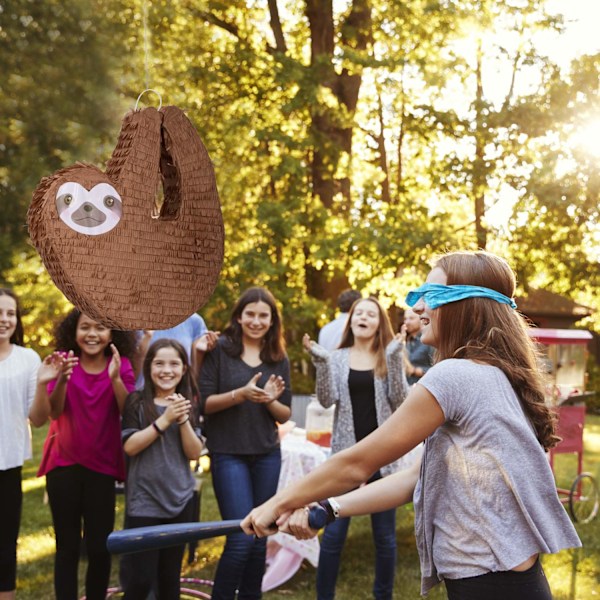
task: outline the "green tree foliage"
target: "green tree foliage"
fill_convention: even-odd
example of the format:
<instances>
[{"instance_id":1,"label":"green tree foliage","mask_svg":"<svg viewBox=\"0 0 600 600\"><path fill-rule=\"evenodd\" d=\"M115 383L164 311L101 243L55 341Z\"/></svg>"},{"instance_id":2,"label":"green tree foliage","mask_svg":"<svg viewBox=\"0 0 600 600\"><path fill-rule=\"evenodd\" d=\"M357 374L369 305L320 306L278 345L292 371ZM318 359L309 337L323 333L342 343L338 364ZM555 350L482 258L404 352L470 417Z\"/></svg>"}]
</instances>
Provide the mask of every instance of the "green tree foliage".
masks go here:
<instances>
[{"instance_id":1,"label":"green tree foliage","mask_svg":"<svg viewBox=\"0 0 600 600\"><path fill-rule=\"evenodd\" d=\"M0 6L0 113L3 117L0 121L0 204L3 208L0 230L0 272L9 267L14 253L24 250L26 237L25 216L32 192L41 178L77 160L98 161L106 151L105 145L114 133L115 122L122 109L116 96L112 71L121 52L121 31L112 18L114 13L107 3L90 0L47 0L40 2L13 0Z\"/></svg>"},{"instance_id":2,"label":"green tree foliage","mask_svg":"<svg viewBox=\"0 0 600 600\"><path fill-rule=\"evenodd\" d=\"M599 257L590 250L598 241L598 159L569 147L572 132L597 111L599 57L582 58L566 73L536 49L537 33L561 28L560 19L547 14L540 0L481 0L393 2L389 0L304 1L278 0L124 0L38 3L16 0L0 16L3 47L20 43L21 55L3 51L0 105L11 119L0 125L0 142L7 158L1 163L2 194L18 208L6 223L5 257L24 240L24 211L38 178L76 159L103 164L113 146L122 114L146 86L158 90L164 103L184 107L198 130L215 164L226 229L226 254L221 280L203 315L213 328L223 328L239 291L250 285L267 285L281 302L294 358L303 331L313 332L330 317L337 292L348 284L379 295L387 305L400 304L407 289L422 279L432 254L449 249L485 247L502 252L516 264L523 284L542 285L593 304ZM508 199L515 204L511 223L497 211ZM501 94L497 94L499 72L509 73ZM154 96L145 96L141 103L155 104Z\"/></svg>"}]
</instances>

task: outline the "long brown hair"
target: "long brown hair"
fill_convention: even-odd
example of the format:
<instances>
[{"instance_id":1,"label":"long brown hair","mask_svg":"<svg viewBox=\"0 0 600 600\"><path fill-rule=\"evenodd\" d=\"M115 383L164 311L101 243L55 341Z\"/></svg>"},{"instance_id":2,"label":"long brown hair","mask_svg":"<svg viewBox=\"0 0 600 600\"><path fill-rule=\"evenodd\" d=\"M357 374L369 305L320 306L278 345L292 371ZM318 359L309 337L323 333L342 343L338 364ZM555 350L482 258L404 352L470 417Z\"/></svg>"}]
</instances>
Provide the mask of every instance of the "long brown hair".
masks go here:
<instances>
[{"instance_id":1,"label":"long brown hair","mask_svg":"<svg viewBox=\"0 0 600 600\"><path fill-rule=\"evenodd\" d=\"M357 305L364 301L369 301L373 303L377 306L379 314L379 325L375 334L372 348L376 356L376 363L374 371L376 376L382 378L387 375L386 348L394 336L392 327L387 313L376 298L371 297L360 298L354 302L349 312L348 317L339 347L340 348L350 347L354 345L354 335L351 328L351 320Z\"/></svg>"},{"instance_id":2,"label":"long brown hair","mask_svg":"<svg viewBox=\"0 0 600 600\"><path fill-rule=\"evenodd\" d=\"M534 344L527 334L525 320L519 313L508 306L485 298L469 298L462 301L450 303L440 307L440 317L438 321L436 361L451 358L469 359L495 366L503 371L522 403L523 409L533 425L540 443L546 450L554 447L561 439L555 434L556 418L545 402L543 377L538 367L538 359ZM508 263L499 257L483 251L471 252L461 251L447 254L438 259L434 266L444 271L447 277L447 285L463 284L490 288L512 298L515 291L515 276Z\"/></svg>"}]
</instances>

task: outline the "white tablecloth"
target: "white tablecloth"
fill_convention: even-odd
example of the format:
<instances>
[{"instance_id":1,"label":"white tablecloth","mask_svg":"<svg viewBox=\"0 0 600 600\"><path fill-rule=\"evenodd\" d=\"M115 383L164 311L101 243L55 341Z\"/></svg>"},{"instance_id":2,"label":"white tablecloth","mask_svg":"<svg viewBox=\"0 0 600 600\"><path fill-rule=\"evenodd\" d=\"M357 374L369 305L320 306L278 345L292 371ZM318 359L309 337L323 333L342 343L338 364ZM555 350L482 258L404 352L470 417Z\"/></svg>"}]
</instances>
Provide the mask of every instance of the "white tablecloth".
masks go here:
<instances>
[{"instance_id":1,"label":"white tablecloth","mask_svg":"<svg viewBox=\"0 0 600 600\"><path fill-rule=\"evenodd\" d=\"M274 589L288 580L295 574L305 558L314 566L318 566L319 544L317 537L309 540L298 540L292 536L282 533L278 533L269 538L267 546L267 567L262 586L263 591ZM286 435L281 441L282 459L282 466L279 480L278 488L282 488L301 478L326 460L328 454L328 450L306 440L300 431L294 430Z\"/></svg>"}]
</instances>

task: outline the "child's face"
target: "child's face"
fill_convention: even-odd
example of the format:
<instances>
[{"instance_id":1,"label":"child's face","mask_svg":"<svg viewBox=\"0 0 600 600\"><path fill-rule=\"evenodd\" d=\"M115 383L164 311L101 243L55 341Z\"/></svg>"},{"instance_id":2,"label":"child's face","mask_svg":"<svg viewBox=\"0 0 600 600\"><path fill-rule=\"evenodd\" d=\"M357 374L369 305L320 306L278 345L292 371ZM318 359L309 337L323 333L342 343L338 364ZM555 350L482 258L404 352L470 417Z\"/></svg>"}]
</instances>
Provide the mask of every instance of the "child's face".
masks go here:
<instances>
[{"instance_id":1,"label":"child's face","mask_svg":"<svg viewBox=\"0 0 600 600\"><path fill-rule=\"evenodd\" d=\"M356 304L351 316L351 326L352 332L355 338L359 338L370 339L375 337L380 323L380 316L377 304L369 300L365 299Z\"/></svg>"},{"instance_id":2,"label":"child's face","mask_svg":"<svg viewBox=\"0 0 600 600\"><path fill-rule=\"evenodd\" d=\"M172 347L163 347L157 351L150 365L150 371L151 379L157 394L166 395L174 393L186 370L185 366L177 351Z\"/></svg>"},{"instance_id":3,"label":"child's face","mask_svg":"<svg viewBox=\"0 0 600 600\"><path fill-rule=\"evenodd\" d=\"M427 306L422 297L413 307L413 311L419 315L422 327L421 330L421 341L426 344L437 348L438 335L439 309L432 310ZM427 283L434 283L447 285L447 274L440 268L436 266L429 274L426 280Z\"/></svg>"},{"instance_id":4,"label":"child's face","mask_svg":"<svg viewBox=\"0 0 600 600\"><path fill-rule=\"evenodd\" d=\"M15 331L17 323L17 308L16 301L10 295L0 295L0 342L9 341Z\"/></svg>"},{"instance_id":5,"label":"child's face","mask_svg":"<svg viewBox=\"0 0 600 600\"><path fill-rule=\"evenodd\" d=\"M250 303L245 306L238 320L241 326L243 337L252 340L260 340L267 334L272 323L272 318L271 307L266 303L262 301Z\"/></svg>"},{"instance_id":6,"label":"child's face","mask_svg":"<svg viewBox=\"0 0 600 600\"><path fill-rule=\"evenodd\" d=\"M84 314L81 314L77 323L76 336L76 342L82 353L85 356L95 357L104 353L105 350L112 340L112 333L110 329Z\"/></svg>"}]
</instances>

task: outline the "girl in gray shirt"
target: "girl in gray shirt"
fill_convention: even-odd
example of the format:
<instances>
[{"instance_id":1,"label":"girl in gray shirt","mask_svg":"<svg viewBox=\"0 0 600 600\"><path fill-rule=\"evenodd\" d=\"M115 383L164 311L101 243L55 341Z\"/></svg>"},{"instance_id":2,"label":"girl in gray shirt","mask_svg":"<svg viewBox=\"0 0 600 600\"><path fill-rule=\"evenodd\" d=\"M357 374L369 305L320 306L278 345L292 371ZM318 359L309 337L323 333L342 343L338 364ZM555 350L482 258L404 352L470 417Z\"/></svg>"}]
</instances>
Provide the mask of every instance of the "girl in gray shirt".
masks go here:
<instances>
[{"instance_id":1,"label":"girl in gray shirt","mask_svg":"<svg viewBox=\"0 0 600 600\"><path fill-rule=\"evenodd\" d=\"M193 521L193 496L195 483L189 463L200 456L203 444L198 427L198 393L188 359L187 352L180 343L173 339L158 339L150 346L143 362L144 388L129 395L126 401L122 422L122 436L124 449L129 458L126 485L126 528L141 527ZM180 576L184 545L127 555L122 571L125 600L145 600L156 585L157 600L177 600L180 595Z\"/></svg>"},{"instance_id":2,"label":"girl in gray shirt","mask_svg":"<svg viewBox=\"0 0 600 600\"><path fill-rule=\"evenodd\" d=\"M441 257L427 278L427 283L408 295L407 300L423 323L422 342L436 347L436 364L411 390L406 400L383 425L355 446L336 455L298 483L293 484L250 513L243 523L244 530L263 536L273 531L271 523L302 538L316 533L308 528L307 513L300 508L319 499L330 519L368 513L411 501L414 493L416 534L422 569L422 593L443 580L450 600L480 599L493 600L551 600L552 596L539 560L539 554L582 545L559 500L545 451L556 445L555 418L544 401L544 384L537 367L534 348L512 298L515 288L515 276L505 261L487 252L456 252ZM343 496L331 497L354 487L373 471L407 453L424 439L425 446L421 467L400 472Z\"/></svg>"}]
</instances>

